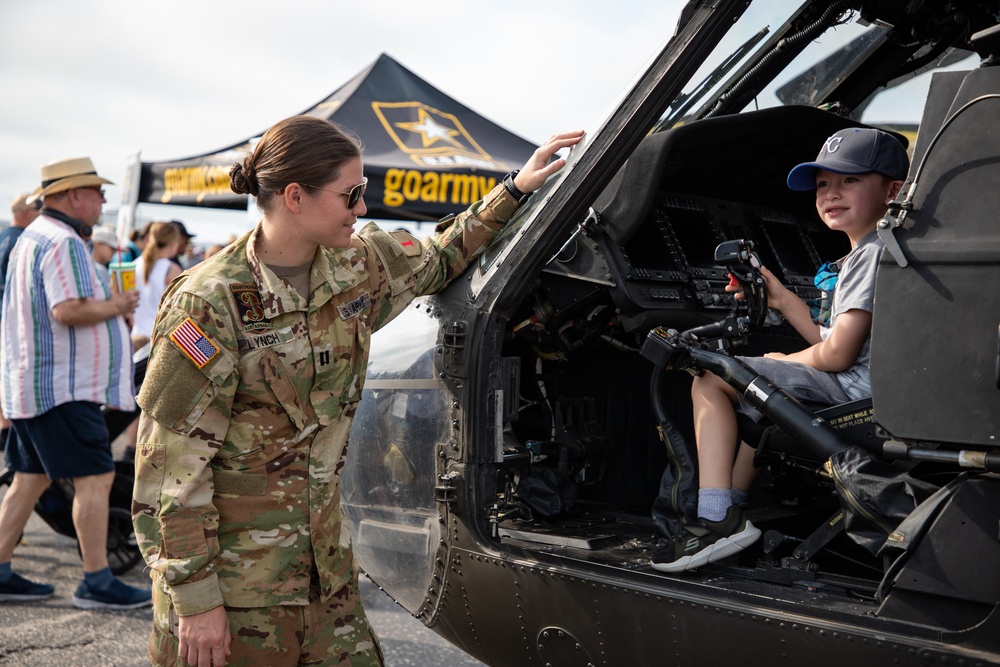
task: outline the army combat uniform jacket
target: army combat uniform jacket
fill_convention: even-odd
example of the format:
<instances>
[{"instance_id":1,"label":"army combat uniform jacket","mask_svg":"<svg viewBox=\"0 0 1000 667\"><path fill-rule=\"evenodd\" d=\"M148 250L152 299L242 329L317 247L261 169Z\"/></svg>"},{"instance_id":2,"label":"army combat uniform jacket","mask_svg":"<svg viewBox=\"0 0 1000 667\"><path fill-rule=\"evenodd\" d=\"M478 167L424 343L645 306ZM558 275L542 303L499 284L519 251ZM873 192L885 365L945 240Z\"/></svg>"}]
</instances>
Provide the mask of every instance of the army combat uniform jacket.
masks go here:
<instances>
[{"instance_id":1,"label":"army combat uniform jacket","mask_svg":"<svg viewBox=\"0 0 1000 667\"><path fill-rule=\"evenodd\" d=\"M254 242L259 227L174 282L163 295L152 339L152 354L138 401L143 410L137 450L133 512L137 540L157 586L167 593L181 617L220 606L249 607L309 604L310 588L326 600L351 580L353 563L349 539L341 539L340 474L345 461L349 429L364 382L371 334L398 314L415 296L440 290L470 263L517 207L501 184L433 237L420 242L405 232L385 233L371 223L354 235L349 249L319 249L311 267L309 302L259 262Z\"/></svg>"}]
</instances>

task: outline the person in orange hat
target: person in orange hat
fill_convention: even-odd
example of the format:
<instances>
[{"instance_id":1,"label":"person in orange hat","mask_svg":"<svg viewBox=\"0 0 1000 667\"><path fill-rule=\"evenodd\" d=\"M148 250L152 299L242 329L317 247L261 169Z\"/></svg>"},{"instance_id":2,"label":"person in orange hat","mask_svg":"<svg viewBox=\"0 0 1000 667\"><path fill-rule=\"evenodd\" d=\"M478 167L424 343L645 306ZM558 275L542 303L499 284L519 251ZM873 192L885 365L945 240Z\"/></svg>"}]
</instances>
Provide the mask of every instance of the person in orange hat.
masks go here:
<instances>
[{"instance_id":1,"label":"person in orange hat","mask_svg":"<svg viewBox=\"0 0 1000 667\"><path fill-rule=\"evenodd\" d=\"M42 184L25 202L43 201L40 215L20 237L10 256L0 331L0 380L3 411L13 423L5 452L6 465L15 477L0 506L0 601L33 601L53 596L53 586L30 581L11 571L13 551L36 502L53 479L72 479L75 490L72 515L82 554L84 575L72 599L77 608L129 609L150 605L150 590L131 587L114 577L108 566L106 547L110 490L116 472L101 406L130 411L135 408L128 318L133 314L139 297L135 291L114 293L93 260L90 240L105 201L103 185L112 183L98 175L89 157L57 160L41 168Z\"/></svg>"}]
</instances>

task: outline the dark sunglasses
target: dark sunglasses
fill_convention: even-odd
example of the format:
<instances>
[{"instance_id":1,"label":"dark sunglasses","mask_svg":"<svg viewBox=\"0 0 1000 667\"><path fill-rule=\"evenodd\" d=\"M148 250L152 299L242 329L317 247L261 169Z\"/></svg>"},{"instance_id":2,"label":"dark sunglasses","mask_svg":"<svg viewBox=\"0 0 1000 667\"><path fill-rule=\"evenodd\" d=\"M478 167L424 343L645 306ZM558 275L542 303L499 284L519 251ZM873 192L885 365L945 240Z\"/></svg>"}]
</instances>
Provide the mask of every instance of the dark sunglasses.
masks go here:
<instances>
[{"instance_id":1,"label":"dark sunglasses","mask_svg":"<svg viewBox=\"0 0 1000 667\"><path fill-rule=\"evenodd\" d=\"M368 178L364 177L362 182L352 187L350 191L345 192L323 187L303 184L304 187L312 188L330 191L347 197L347 205L349 209L353 209L364 195L368 182Z\"/></svg>"}]
</instances>

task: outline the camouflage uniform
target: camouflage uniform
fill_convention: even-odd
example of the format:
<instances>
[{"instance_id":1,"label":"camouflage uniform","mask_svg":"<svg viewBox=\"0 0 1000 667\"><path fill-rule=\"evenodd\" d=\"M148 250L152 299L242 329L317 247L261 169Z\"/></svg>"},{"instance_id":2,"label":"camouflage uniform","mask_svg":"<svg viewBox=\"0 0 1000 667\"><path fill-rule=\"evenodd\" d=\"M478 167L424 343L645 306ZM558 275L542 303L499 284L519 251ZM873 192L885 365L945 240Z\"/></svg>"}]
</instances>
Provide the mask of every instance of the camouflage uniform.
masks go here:
<instances>
[{"instance_id":1,"label":"camouflage uniform","mask_svg":"<svg viewBox=\"0 0 1000 667\"><path fill-rule=\"evenodd\" d=\"M177 617L199 613L223 604L229 609L234 644L245 639L266 644L268 632L259 628L248 634L236 626L234 608L302 606L351 598L327 628L339 638L342 655L361 655L358 661L343 659L343 664L380 664L376 639L367 627L357 590L350 540L341 530L340 481L350 427L365 377L371 334L401 312L415 296L440 290L471 262L518 206L501 185L422 243L405 232L385 233L372 223L354 235L349 249L319 249L311 267L309 302L262 265L254 248L259 227L173 283L163 296L153 334L149 367L138 400L144 412L139 431L133 511L137 541L152 572L154 596L154 631L150 647L155 665L175 659L177 643L170 630Z\"/></svg>"}]
</instances>

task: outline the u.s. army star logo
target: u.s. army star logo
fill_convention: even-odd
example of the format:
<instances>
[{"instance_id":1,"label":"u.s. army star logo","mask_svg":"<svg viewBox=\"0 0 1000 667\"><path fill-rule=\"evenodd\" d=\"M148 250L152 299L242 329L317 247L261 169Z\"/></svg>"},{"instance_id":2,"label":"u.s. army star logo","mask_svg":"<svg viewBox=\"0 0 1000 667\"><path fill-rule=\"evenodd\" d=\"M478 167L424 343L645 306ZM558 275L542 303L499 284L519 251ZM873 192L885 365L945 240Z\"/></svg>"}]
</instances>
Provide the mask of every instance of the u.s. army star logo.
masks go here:
<instances>
[{"instance_id":1,"label":"u.s. army star logo","mask_svg":"<svg viewBox=\"0 0 1000 667\"><path fill-rule=\"evenodd\" d=\"M443 112L418 102L402 102L398 103L372 102L372 108L386 131L400 150L409 155L411 159L421 167L447 167L452 166L481 168L496 171L508 171L508 166L496 161L481 147L465 129L456 115Z\"/></svg>"}]
</instances>

